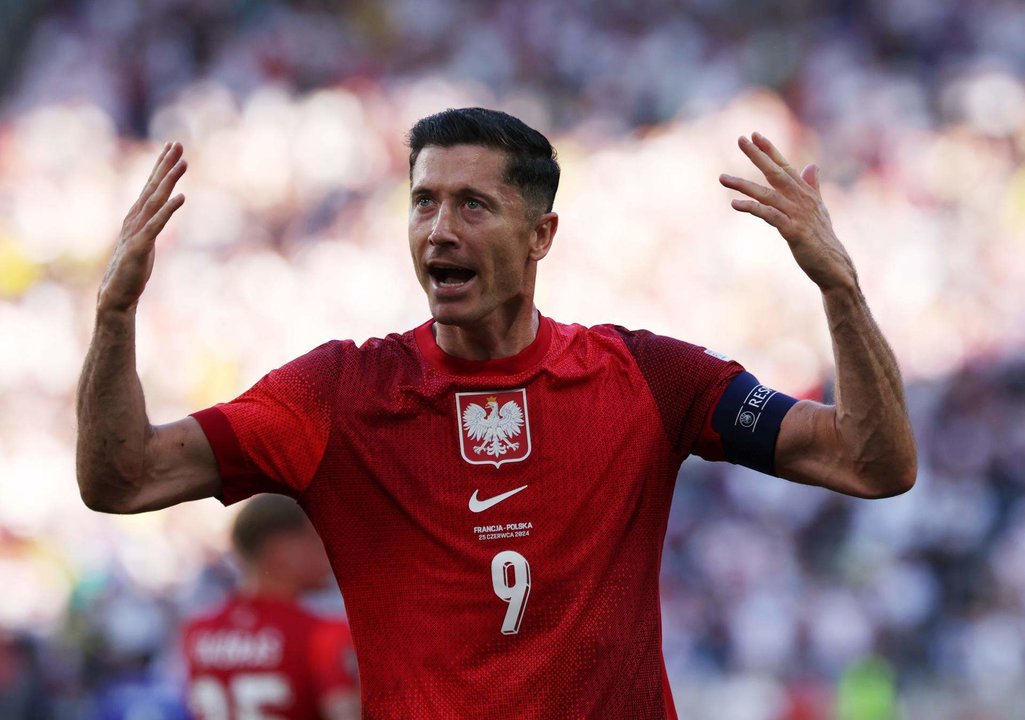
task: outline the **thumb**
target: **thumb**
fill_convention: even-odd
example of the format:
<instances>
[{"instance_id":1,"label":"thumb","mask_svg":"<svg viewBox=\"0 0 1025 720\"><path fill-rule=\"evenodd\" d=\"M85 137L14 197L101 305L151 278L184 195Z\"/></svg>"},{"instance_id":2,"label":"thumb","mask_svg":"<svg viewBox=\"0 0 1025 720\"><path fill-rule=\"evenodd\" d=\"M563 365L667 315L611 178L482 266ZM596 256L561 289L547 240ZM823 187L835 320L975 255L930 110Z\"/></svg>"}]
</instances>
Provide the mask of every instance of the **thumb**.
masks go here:
<instances>
[{"instance_id":1,"label":"thumb","mask_svg":"<svg viewBox=\"0 0 1025 720\"><path fill-rule=\"evenodd\" d=\"M802 179L815 189L819 191L819 170L816 164L810 164L802 171L801 175Z\"/></svg>"}]
</instances>

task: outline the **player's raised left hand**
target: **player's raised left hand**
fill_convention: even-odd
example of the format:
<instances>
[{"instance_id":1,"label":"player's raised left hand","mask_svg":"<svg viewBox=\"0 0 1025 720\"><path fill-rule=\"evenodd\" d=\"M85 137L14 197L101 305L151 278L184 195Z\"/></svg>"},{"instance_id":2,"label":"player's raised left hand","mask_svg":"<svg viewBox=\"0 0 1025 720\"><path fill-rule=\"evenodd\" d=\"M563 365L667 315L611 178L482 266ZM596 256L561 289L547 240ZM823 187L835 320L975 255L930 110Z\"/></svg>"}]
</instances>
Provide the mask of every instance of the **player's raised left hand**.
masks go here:
<instances>
[{"instance_id":1,"label":"player's raised left hand","mask_svg":"<svg viewBox=\"0 0 1025 720\"><path fill-rule=\"evenodd\" d=\"M734 209L757 216L776 228L788 244L801 269L823 290L856 287L857 279L853 262L833 231L829 214L821 196L817 166L809 165L799 174L768 139L756 132L749 138L739 137L739 147L763 174L770 187L727 174L720 175L720 183L742 193L751 199L734 199L731 204Z\"/></svg>"}]
</instances>

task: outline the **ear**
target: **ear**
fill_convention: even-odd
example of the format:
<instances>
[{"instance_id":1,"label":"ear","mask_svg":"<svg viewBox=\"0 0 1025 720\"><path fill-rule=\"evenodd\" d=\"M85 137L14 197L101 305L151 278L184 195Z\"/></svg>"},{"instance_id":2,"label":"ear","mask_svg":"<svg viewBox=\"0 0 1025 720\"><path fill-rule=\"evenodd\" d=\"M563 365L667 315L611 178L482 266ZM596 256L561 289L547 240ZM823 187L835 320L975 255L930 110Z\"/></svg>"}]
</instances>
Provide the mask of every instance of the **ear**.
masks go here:
<instances>
[{"instance_id":1,"label":"ear","mask_svg":"<svg viewBox=\"0 0 1025 720\"><path fill-rule=\"evenodd\" d=\"M558 226L558 214L554 212L549 212L540 216L536 222L532 232L531 238L529 258L534 261L539 261L547 255L552 245Z\"/></svg>"}]
</instances>

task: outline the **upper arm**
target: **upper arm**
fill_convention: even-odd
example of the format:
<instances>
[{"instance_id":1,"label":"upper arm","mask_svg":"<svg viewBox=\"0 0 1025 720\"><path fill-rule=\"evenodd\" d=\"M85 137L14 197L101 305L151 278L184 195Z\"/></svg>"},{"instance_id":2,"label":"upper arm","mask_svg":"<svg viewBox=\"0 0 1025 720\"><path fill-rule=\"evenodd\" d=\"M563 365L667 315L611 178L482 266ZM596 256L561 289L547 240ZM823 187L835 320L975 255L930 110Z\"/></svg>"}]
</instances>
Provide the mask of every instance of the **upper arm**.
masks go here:
<instances>
[{"instance_id":1,"label":"upper arm","mask_svg":"<svg viewBox=\"0 0 1025 720\"><path fill-rule=\"evenodd\" d=\"M795 404L783 419L776 446L775 459L777 474L786 479L804 484L815 485L855 497L872 498L884 497L895 493L882 494L862 479L847 451L837 428L835 406L803 400Z\"/></svg>"},{"instance_id":2,"label":"upper arm","mask_svg":"<svg viewBox=\"0 0 1025 720\"><path fill-rule=\"evenodd\" d=\"M218 496L221 491L221 481L216 460L210 444L199 423L191 416L174 422L153 427L146 443L146 480L135 491L131 499L120 512L143 512L160 509L186 501Z\"/></svg>"}]
</instances>

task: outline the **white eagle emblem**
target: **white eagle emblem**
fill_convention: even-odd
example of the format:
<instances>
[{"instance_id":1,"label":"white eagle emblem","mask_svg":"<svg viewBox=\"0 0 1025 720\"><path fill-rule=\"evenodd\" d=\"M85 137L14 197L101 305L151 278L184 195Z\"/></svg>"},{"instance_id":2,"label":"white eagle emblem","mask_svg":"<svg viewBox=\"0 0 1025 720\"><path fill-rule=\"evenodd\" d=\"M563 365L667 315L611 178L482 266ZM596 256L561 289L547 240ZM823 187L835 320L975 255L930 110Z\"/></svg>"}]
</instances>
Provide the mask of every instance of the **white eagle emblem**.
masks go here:
<instances>
[{"instance_id":1,"label":"white eagle emblem","mask_svg":"<svg viewBox=\"0 0 1025 720\"><path fill-rule=\"evenodd\" d=\"M505 403L499 411L497 399L493 396L487 398L486 405L490 410L490 415L478 404L471 402L463 412L463 426L471 440L482 440L480 445L474 446L473 451L499 457L510 450L518 450L519 444L507 439L518 435L523 424L523 414L516 402L511 400Z\"/></svg>"},{"instance_id":2,"label":"white eagle emblem","mask_svg":"<svg viewBox=\"0 0 1025 720\"><path fill-rule=\"evenodd\" d=\"M460 444L464 459L474 464L492 464L497 467L503 462L512 462L525 459L530 452L529 422L526 415L526 399L524 389L484 393L457 393L457 410L460 422ZM472 403L471 398L479 401Z\"/></svg>"}]
</instances>

